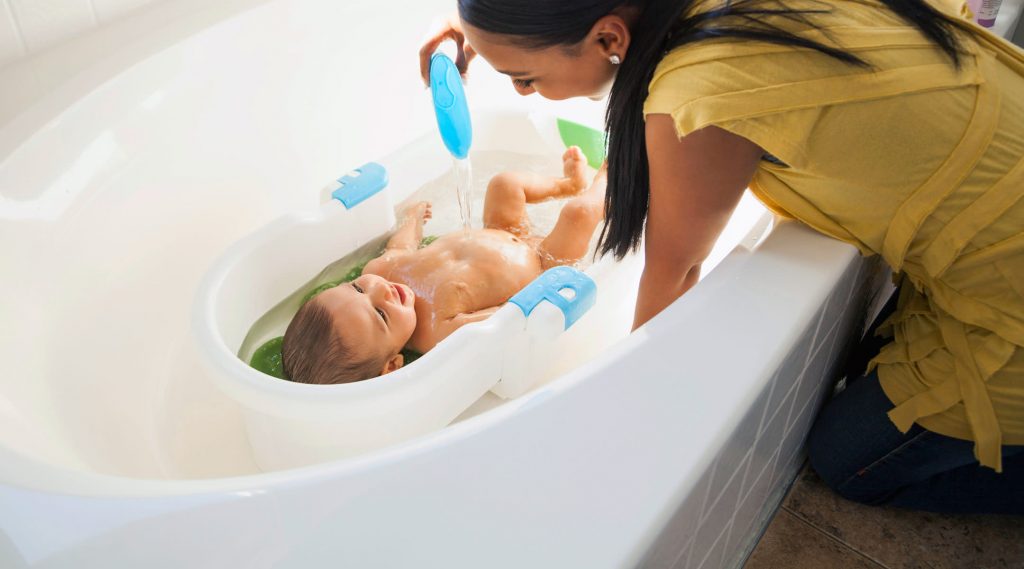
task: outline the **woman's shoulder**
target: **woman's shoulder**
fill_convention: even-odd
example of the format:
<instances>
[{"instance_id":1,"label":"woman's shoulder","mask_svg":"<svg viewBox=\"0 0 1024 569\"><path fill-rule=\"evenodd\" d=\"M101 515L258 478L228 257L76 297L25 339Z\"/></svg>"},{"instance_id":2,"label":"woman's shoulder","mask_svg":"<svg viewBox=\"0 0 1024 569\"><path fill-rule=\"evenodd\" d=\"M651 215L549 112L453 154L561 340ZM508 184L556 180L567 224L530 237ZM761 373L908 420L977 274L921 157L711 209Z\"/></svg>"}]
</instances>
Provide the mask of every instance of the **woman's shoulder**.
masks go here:
<instances>
[{"instance_id":1,"label":"woman's shoulder","mask_svg":"<svg viewBox=\"0 0 1024 569\"><path fill-rule=\"evenodd\" d=\"M847 53L868 65L857 65L808 47L734 37L699 39L701 34L690 34L694 39L667 52L653 71L644 108L644 114L700 115L712 122L739 118L738 113L748 116L764 114L772 110L807 107L847 96L852 99L872 92L870 86L876 71L906 70L930 63L942 55L939 48L910 24L901 20L878 0L753 0L752 4L735 2L731 5L758 10L764 2L804 11L797 17L768 16L767 25L796 37ZM933 0L944 3L944 11L955 10L955 0ZM734 23L725 18L717 23L713 20L707 25L729 27Z\"/></svg>"},{"instance_id":2,"label":"woman's shoulder","mask_svg":"<svg viewBox=\"0 0 1024 569\"><path fill-rule=\"evenodd\" d=\"M648 93L644 106L644 114L678 114L686 110L713 114L708 120L727 120L726 107L754 108L764 102L759 96L785 85L805 82L855 72L849 66L816 52L792 47L731 39L714 39L683 46L666 54L656 67L648 86Z\"/></svg>"}]
</instances>

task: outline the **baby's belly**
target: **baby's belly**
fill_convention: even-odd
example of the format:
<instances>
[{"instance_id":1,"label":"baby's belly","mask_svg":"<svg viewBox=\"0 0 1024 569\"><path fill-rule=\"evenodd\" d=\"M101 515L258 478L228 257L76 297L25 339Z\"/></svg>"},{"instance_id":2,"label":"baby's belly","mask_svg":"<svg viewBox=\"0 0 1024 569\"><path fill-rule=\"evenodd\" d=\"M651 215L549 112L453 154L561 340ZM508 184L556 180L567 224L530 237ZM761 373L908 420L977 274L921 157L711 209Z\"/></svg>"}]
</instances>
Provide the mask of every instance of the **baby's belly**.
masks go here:
<instances>
[{"instance_id":1,"label":"baby's belly","mask_svg":"<svg viewBox=\"0 0 1024 569\"><path fill-rule=\"evenodd\" d=\"M485 229L446 235L437 241L449 252L452 261L462 262L473 266L475 270L480 270L489 272L514 271L540 272L541 263L535 248L521 239L505 231Z\"/></svg>"},{"instance_id":2,"label":"baby's belly","mask_svg":"<svg viewBox=\"0 0 1024 569\"><path fill-rule=\"evenodd\" d=\"M483 229L444 235L423 252L435 248L434 260L428 264L444 273L446 281L464 283L470 305L466 309L477 310L503 303L542 272L542 264L535 248L522 240L504 231Z\"/></svg>"}]
</instances>

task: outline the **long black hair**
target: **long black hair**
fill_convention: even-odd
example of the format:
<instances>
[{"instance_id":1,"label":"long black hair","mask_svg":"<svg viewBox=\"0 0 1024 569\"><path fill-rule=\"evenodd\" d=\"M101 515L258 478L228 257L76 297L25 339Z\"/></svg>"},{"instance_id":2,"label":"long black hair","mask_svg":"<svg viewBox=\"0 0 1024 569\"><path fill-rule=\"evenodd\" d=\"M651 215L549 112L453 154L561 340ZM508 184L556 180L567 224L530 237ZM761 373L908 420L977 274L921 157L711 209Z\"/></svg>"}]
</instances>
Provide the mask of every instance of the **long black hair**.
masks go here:
<instances>
[{"instance_id":1,"label":"long black hair","mask_svg":"<svg viewBox=\"0 0 1024 569\"><path fill-rule=\"evenodd\" d=\"M605 200L607 222L602 232L599 249L602 254L614 253L619 259L638 247L643 233L649 203L649 180L644 121L642 109L655 68L666 52L682 45L715 38L736 38L811 49L852 65L867 66L866 62L842 49L806 39L780 28L770 21L779 17L802 22L807 27L814 27L807 16L829 11L828 4L822 1L822 9L788 9L782 0L770 3L763 0L724 0L714 9L691 14L695 0L458 0L460 15L465 22L484 31L508 36L513 42L526 48L541 49L556 46L573 47L584 39L599 19L622 7L635 7L640 14L632 28L629 52L620 67L610 93L606 119L608 138L608 189ZM958 67L960 51L954 24L922 0L881 0L889 9L913 25L945 51Z\"/></svg>"}]
</instances>

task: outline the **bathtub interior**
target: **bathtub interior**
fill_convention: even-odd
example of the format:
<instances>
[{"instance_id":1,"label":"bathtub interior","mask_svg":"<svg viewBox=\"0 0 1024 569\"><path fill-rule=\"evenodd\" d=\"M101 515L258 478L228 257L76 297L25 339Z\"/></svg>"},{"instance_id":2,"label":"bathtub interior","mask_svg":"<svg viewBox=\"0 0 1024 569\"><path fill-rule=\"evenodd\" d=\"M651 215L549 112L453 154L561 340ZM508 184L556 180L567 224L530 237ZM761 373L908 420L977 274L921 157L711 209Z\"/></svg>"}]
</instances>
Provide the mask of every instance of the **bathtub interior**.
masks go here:
<instances>
[{"instance_id":1,"label":"bathtub interior","mask_svg":"<svg viewBox=\"0 0 1024 569\"><path fill-rule=\"evenodd\" d=\"M4 274L18 276L0 281L4 339L0 346L6 372L0 376L0 447L10 459L0 477L23 484L15 458L19 457L63 471L155 480L213 479L258 473L239 408L206 380L190 334L190 310L198 283L216 256L233 242L287 212L316 207L324 181L417 140L435 140L427 96L409 102L408 93L422 93L407 58L408 46L388 46L374 62L337 48L334 20L377 14L371 2L343 6L314 2L272 2L197 33L136 63L78 98L31 137L20 140L0 164L0 237L6 245L0 263ZM740 240L763 233L767 217L749 195L708 264L721 260ZM469 98L521 109L522 103L501 98L506 80L494 75L480 77ZM415 38L442 2L412 6L396 33ZM379 74L381 89L371 92L349 90L347 78L323 73L326 68L347 68L352 76ZM600 107L588 107L570 118L589 117L591 124L600 124ZM499 403L492 398L478 403L466 416L481 413ZM442 161L434 178L442 176L448 163Z\"/></svg>"},{"instance_id":2,"label":"bathtub interior","mask_svg":"<svg viewBox=\"0 0 1024 569\"><path fill-rule=\"evenodd\" d=\"M382 378L325 387L286 382L252 370L246 364L256 347L283 334L294 313L313 289L346 273L354 261L371 257L395 222L391 204L398 203L397 213L416 201L431 200L437 213L425 230L442 234L462 228L449 157L439 148L435 136L427 136L376 162L394 176L386 189L350 209L330 200L315 211L286 215L235 244L214 264L197 293L194 333L211 379L232 399L242 404L247 433L258 467L267 472L354 456L424 435L542 389L554 379L601 355L629 333L643 259L637 253L621 259L589 257L578 266L597 286L596 303L571 328L561 332L562 315L541 309L527 318L510 304L485 322L463 327L424 357ZM508 169L560 177L564 147L553 117L507 112L486 112L476 116L477 141L469 158L473 170L471 226L480 227L485 191L491 176ZM764 229L764 210L749 200L738 211L727 234L718 242L714 263L744 236ZM544 235L554 226L563 201L555 200L529 208L534 234ZM550 329L543 323L547 315L553 318ZM308 276L326 264L313 281Z\"/></svg>"},{"instance_id":3,"label":"bathtub interior","mask_svg":"<svg viewBox=\"0 0 1024 569\"><path fill-rule=\"evenodd\" d=\"M44 462L78 470L142 478L187 479L247 475L267 470L254 457L242 409L213 386L186 329L167 330L170 321L182 325L179 314L173 319L155 318L153 312L173 296L178 306L197 284L180 282L166 259L185 259L202 248L200 239L186 239L174 226L166 228L165 255L136 268L140 255L104 259L104 269L125 276L125 280L94 283L89 294L67 294L81 289L59 290L52 301L62 305L43 336L48 342L48 353L62 353L59 358L40 357L41 370L26 370L26 377L49 378L47 404L18 408L23 429L5 431L5 447ZM536 172L558 174L562 142L540 125L553 123L548 119L511 112L489 111L478 114L478 141L471 156L500 157L499 163L530 156ZM423 198L444 197L451 162L434 133L427 133L380 160L389 166L390 182L385 196L400 209L410 202ZM613 314L600 325L602 343L597 349L577 350L577 357L562 357L546 370L544 382L554 380L627 335L642 261L636 254L621 262L603 258L586 269L598 281L620 291L602 305ZM750 245L767 231L768 215L756 201L747 195L708 261L708 272L745 238ZM121 429L149 434L144 443L134 447L108 448L103 439L111 422ZM448 203L437 203L438 219L428 230L444 231L454 223L454 191L449 191ZM504 404L504 400L488 392L455 420L464 420ZM559 204L551 203L535 221L540 231L552 224ZM138 474L119 466L129 459L139 465L145 457L149 473ZM394 217L377 215L365 224L383 231ZM255 343L281 332L286 320L278 318ZM151 388L148 398L124 392L124 384ZM163 346L148 345L160 331L177 338ZM229 207L219 216L214 212L203 213L211 224L230 217ZM26 431L45 435L46 444L24 440ZM56 430L71 419L76 419L71 433ZM96 265L88 263L74 268L92 275ZM96 459L97 446L110 452L103 462ZM77 405L73 415L66 412L70 396ZM324 275L319 275L295 292L299 294ZM582 337L588 323L583 320L575 335ZM475 185L482 191L486 180L478 179ZM67 359L75 373L60 365ZM70 319L73 325L57 320L60 316ZM124 365L134 372L125 377ZM57 375L40 373L49 368ZM336 251L342 258L350 251Z\"/></svg>"},{"instance_id":4,"label":"bathtub interior","mask_svg":"<svg viewBox=\"0 0 1024 569\"><path fill-rule=\"evenodd\" d=\"M61 82L0 127L0 237L6 245L0 263L5 278L0 280L0 306L5 372L0 375L0 431L5 451L58 468L146 479L213 477L253 471L238 411L208 386L188 383L198 372L189 334L189 313L197 283L216 255L239 237L287 212L317 205L322 184L352 167L384 154L428 131L431 107L409 56L428 22L447 7L444 1L412 3L386 22L395 35L409 40L377 47L374 59L339 46L338 22L362 21L374 25L346 26L345 45L373 45L381 14L375 2L252 2L231 2L236 14L224 19L210 3L164 4L143 15L153 33L140 33L131 20L24 64L29 72L63 77ZM376 77L370 89L353 77ZM95 42L118 46L104 53ZM200 463L181 458L207 455Z\"/></svg>"}]
</instances>

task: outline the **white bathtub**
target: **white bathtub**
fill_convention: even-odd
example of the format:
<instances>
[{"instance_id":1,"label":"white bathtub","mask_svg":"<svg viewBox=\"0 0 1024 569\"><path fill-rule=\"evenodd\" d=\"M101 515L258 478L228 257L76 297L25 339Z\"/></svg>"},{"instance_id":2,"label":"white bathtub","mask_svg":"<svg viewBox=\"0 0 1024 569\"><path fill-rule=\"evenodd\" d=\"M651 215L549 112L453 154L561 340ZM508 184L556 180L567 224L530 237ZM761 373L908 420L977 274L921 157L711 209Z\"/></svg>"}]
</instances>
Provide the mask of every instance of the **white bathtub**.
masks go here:
<instances>
[{"instance_id":1,"label":"white bathtub","mask_svg":"<svg viewBox=\"0 0 1024 569\"><path fill-rule=\"evenodd\" d=\"M389 11L370 1L279 0L218 5L173 1L0 73L0 91L29 76L46 77L56 86L33 104L0 109L9 120L0 127L0 331L0 566L79 567L370 566L393 567L734 567L742 562L800 462L802 442L847 340L864 325L864 307L885 276L848 247L786 222L735 249L690 293L637 332L538 391L428 435L358 456L298 469L258 472L237 409L201 375L189 332L189 310L201 275L226 246L285 212L316 206L322 183L431 131L432 114L416 75L415 48L431 15L450 9L449 2L420 2ZM478 106L539 109L592 120L601 110L586 103L519 100L482 61L476 63L469 97Z\"/></svg>"}]
</instances>

